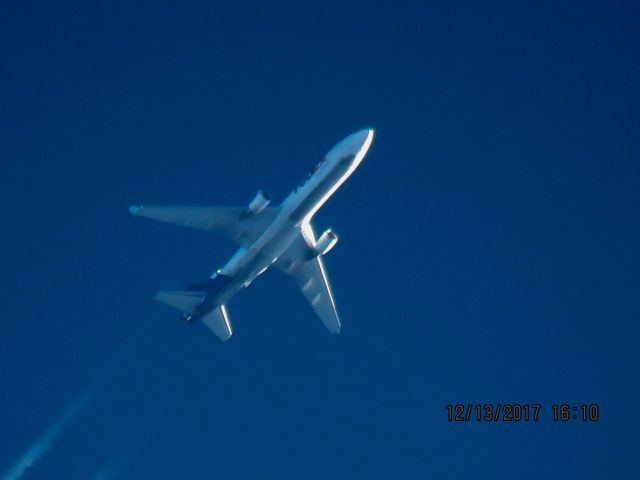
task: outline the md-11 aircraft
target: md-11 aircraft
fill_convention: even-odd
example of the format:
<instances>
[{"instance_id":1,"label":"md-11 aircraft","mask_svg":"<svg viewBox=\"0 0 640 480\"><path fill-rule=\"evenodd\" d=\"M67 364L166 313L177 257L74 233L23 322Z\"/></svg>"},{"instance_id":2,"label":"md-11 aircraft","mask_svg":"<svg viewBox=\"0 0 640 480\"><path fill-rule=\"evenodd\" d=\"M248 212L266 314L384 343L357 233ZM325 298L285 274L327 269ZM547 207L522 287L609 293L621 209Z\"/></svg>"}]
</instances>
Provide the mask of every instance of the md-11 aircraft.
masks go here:
<instances>
[{"instance_id":1,"label":"md-11 aircraft","mask_svg":"<svg viewBox=\"0 0 640 480\"><path fill-rule=\"evenodd\" d=\"M331 334L340 333L341 324L322 257L334 247L339 237L329 228L318 239L311 224L313 216L327 200L357 168L370 148L374 135L374 129L364 129L347 137L330 150L309 175L306 181L285 198L279 206L270 206L270 196L264 191L260 190L247 207L178 207L132 206L129 211L134 215L173 224L221 233L241 246L230 260L204 283L193 285L185 291L162 290L154 297L157 301L181 310L185 321L201 320L221 341L228 341L233 332L226 305L233 296L244 287L248 287L255 279L273 265L293 277L307 300Z\"/></svg>"}]
</instances>

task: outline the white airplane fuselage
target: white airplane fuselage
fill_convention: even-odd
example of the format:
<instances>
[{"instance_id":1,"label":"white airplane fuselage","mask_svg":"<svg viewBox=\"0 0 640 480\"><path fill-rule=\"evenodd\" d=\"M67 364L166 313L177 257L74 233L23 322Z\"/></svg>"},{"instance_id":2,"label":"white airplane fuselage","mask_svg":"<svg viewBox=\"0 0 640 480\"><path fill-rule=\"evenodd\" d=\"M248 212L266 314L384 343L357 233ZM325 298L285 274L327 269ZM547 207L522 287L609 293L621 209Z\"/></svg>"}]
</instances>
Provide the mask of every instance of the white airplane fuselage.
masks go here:
<instances>
[{"instance_id":1,"label":"white airplane fuselage","mask_svg":"<svg viewBox=\"0 0 640 480\"><path fill-rule=\"evenodd\" d=\"M373 140L374 130L365 129L348 136L329 151L309 176L306 181L287 196L280 206L280 212L273 222L256 241L247 248L241 247L223 267L217 270L208 281L205 298L195 315L187 315L186 319L198 318L226 303L240 290L248 285L271 266L290 246L300 234L309 224L312 217L327 200L357 168L367 152ZM308 245L312 251L316 245Z\"/></svg>"}]
</instances>

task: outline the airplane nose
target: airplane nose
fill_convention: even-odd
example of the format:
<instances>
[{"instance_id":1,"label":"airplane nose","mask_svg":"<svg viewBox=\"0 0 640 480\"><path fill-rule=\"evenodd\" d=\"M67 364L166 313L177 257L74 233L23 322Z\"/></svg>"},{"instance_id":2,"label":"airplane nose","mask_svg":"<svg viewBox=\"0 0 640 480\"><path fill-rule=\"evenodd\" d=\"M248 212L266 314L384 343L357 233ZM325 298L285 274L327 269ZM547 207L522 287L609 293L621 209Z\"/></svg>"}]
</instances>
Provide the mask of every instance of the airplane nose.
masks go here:
<instances>
[{"instance_id":1,"label":"airplane nose","mask_svg":"<svg viewBox=\"0 0 640 480\"><path fill-rule=\"evenodd\" d=\"M356 155L366 146L365 153L369 146L373 138L374 133L374 129L363 129L349 136L345 140L349 145L348 149L350 154Z\"/></svg>"},{"instance_id":2,"label":"airplane nose","mask_svg":"<svg viewBox=\"0 0 640 480\"><path fill-rule=\"evenodd\" d=\"M364 129L350 135L344 139L337 145L334 147L330 153L342 158L345 156L363 156L365 155L373 139L374 133L374 129Z\"/></svg>"},{"instance_id":3,"label":"airplane nose","mask_svg":"<svg viewBox=\"0 0 640 480\"><path fill-rule=\"evenodd\" d=\"M365 129L357 133L362 133L364 137L362 141L361 148L360 150L364 150L362 154L366 154L372 142L375 135L375 130L373 129Z\"/></svg>"}]
</instances>

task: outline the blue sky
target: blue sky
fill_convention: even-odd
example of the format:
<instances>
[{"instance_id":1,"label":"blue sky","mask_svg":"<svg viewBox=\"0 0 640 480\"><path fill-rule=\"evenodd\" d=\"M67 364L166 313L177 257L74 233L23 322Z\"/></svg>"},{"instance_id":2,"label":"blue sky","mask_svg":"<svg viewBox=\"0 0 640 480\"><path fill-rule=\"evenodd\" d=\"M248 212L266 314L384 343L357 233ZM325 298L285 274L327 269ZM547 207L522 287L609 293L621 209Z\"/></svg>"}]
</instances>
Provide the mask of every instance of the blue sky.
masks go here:
<instances>
[{"instance_id":1,"label":"blue sky","mask_svg":"<svg viewBox=\"0 0 640 480\"><path fill-rule=\"evenodd\" d=\"M65 427L23 478L498 478L636 478L638 470L639 334L639 150L638 145L640 10L631 2L513 2L430 5L425 2L257 3L12 2L1 15L0 194L3 222L0 244L2 308L0 363L0 471L4 475L55 424ZM229 304L236 334L223 345L202 326L181 324L175 311L151 301L158 288L180 288L205 278L235 251L224 238L131 218L129 204L244 205L262 187L280 201L339 139L363 127L376 127L377 137L367 159L315 218L318 231L331 225L341 239L326 261L343 322L342 335L330 338L290 279L270 270ZM445 415L447 403L542 403L541 419L535 423L449 423ZM553 403L599 403L601 419L594 423L553 423L550 410Z\"/></svg>"}]
</instances>

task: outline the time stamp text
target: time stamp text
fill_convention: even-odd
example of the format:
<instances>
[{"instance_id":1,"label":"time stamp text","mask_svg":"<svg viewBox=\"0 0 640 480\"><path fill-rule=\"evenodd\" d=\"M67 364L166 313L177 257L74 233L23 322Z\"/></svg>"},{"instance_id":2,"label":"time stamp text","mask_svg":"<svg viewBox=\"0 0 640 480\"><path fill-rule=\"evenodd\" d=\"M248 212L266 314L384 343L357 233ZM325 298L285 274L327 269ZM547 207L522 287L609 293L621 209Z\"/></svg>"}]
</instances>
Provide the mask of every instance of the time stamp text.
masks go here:
<instances>
[{"instance_id":1,"label":"time stamp text","mask_svg":"<svg viewBox=\"0 0 640 480\"><path fill-rule=\"evenodd\" d=\"M446 405L447 421L452 422L537 422L541 420L552 420L556 422L595 422L599 420L600 414L598 403L582 404L553 404L547 407L540 404L482 404L450 404Z\"/></svg>"}]
</instances>

